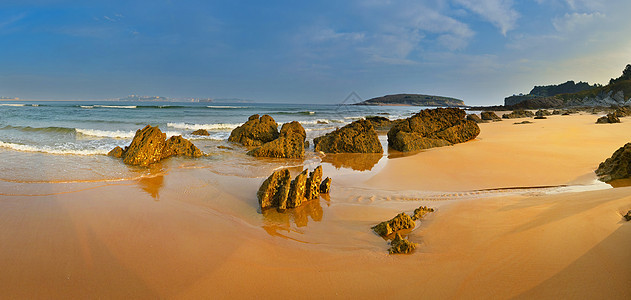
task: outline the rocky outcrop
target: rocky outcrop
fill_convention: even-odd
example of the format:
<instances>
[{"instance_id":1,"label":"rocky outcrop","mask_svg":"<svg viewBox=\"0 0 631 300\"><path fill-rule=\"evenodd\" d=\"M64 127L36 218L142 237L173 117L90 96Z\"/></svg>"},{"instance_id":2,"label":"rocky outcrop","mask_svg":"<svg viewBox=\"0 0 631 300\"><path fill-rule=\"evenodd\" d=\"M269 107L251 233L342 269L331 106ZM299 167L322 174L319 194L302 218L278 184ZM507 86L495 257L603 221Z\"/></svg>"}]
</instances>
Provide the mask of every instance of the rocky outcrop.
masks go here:
<instances>
[{"instance_id":1,"label":"rocky outcrop","mask_svg":"<svg viewBox=\"0 0 631 300\"><path fill-rule=\"evenodd\" d=\"M623 107L618 107L614 112L616 116L620 118L624 117L631 116L631 107L625 106Z\"/></svg>"},{"instance_id":2,"label":"rocky outcrop","mask_svg":"<svg viewBox=\"0 0 631 300\"><path fill-rule=\"evenodd\" d=\"M601 117L597 119L596 124L619 123L620 123L620 120L616 114L617 113L610 113L605 116Z\"/></svg>"},{"instance_id":3,"label":"rocky outcrop","mask_svg":"<svg viewBox=\"0 0 631 300\"><path fill-rule=\"evenodd\" d=\"M109 156L123 158L123 162L130 165L146 166L172 156L178 156L199 157L204 154L194 145L189 141L179 136L173 136L166 141L166 134L162 133L158 127L154 127L147 125L146 127L137 131L130 145L124 149L117 147L108 153Z\"/></svg>"},{"instance_id":4,"label":"rocky outcrop","mask_svg":"<svg viewBox=\"0 0 631 300\"><path fill-rule=\"evenodd\" d=\"M194 135L203 136L208 136L210 135L208 131L204 129L199 129L194 131L190 134Z\"/></svg>"},{"instance_id":5,"label":"rocky outcrop","mask_svg":"<svg viewBox=\"0 0 631 300\"><path fill-rule=\"evenodd\" d=\"M516 110L508 114L504 114L503 113L502 118L506 119L521 118L525 118L534 117L534 113L530 112L532 111L524 110Z\"/></svg>"},{"instance_id":6,"label":"rocky outcrop","mask_svg":"<svg viewBox=\"0 0 631 300\"><path fill-rule=\"evenodd\" d=\"M435 209L424 206L422 206L414 210L412 217L411 217L414 221L422 219L425 215L429 213L434 212L434 210Z\"/></svg>"},{"instance_id":7,"label":"rocky outcrop","mask_svg":"<svg viewBox=\"0 0 631 300\"><path fill-rule=\"evenodd\" d=\"M398 231L406 229L410 229L414 228L415 224L414 220L408 215L404 213L400 213L392 219L379 223L371 228L379 235L383 237L386 237Z\"/></svg>"},{"instance_id":8,"label":"rocky outcrop","mask_svg":"<svg viewBox=\"0 0 631 300\"><path fill-rule=\"evenodd\" d=\"M489 121L487 121L482 119L478 116L475 114L468 114L466 118L468 120L475 121L473 122L480 123L485 123Z\"/></svg>"},{"instance_id":9,"label":"rocky outcrop","mask_svg":"<svg viewBox=\"0 0 631 300\"><path fill-rule=\"evenodd\" d=\"M551 115L553 114L549 111L544 109L541 109L536 112L535 113L535 119L546 119L546 117Z\"/></svg>"},{"instance_id":10,"label":"rocky outcrop","mask_svg":"<svg viewBox=\"0 0 631 300\"><path fill-rule=\"evenodd\" d=\"M325 135L314 139L314 147L315 151L321 151L327 153L383 153L383 150L379 141L378 136L371 122L364 120L358 120Z\"/></svg>"},{"instance_id":11,"label":"rocky outcrop","mask_svg":"<svg viewBox=\"0 0 631 300\"><path fill-rule=\"evenodd\" d=\"M320 189L322 174L322 167L319 166L307 176L307 170L304 170L292 180L288 169L284 169L273 172L262 184L257 193L258 202L261 209L274 208L281 210L298 207L308 200L318 199L320 193L324 194L328 194L329 190L323 191Z\"/></svg>"},{"instance_id":12,"label":"rocky outcrop","mask_svg":"<svg viewBox=\"0 0 631 300\"><path fill-rule=\"evenodd\" d=\"M499 121L503 120L494 112L490 111L483 111L485 112L481 112L481 119L483 120L494 121Z\"/></svg>"},{"instance_id":13,"label":"rocky outcrop","mask_svg":"<svg viewBox=\"0 0 631 300\"><path fill-rule=\"evenodd\" d=\"M400 122L393 126L388 133L388 145L396 150L404 152L413 151L456 144L468 141L475 138L480 132L478 125L474 122L469 120L465 120L466 111L456 108L436 108L438 109L424 110L411 117Z\"/></svg>"},{"instance_id":14,"label":"rocky outcrop","mask_svg":"<svg viewBox=\"0 0 631 300\"><path fill-rule=\"evenodd\" d=\"M270 116L266 114L259 118L259 115L251 115L247 122L233 130L230 135L228 141L238 143L247 146L260 146L265 143L273 141L279 137L277 122Z\"/></svg>"},{"instance_id":15,"label":"rocky outcrop","mask_svg":"<svg viewBox=\"0 0 631 300\"><path fill-rule=\"evenodd\" d=\"M294 121L292 122L283 124L279 137L272 141L266 143L261 146L251 150L247 154L252 156L259 157L291 158L303 158L304 155L306 132L299 122Z\"/></svg>"},{"instance_id":16,"label":"rocky outcrop","mask_svg":"<svg viewBox=\"0 0 631 300\"><path fill-rule=\"evenodd\" d=\"M631 221L631 210L630 210L622 217L624 217L626 221Z\"/></svg>"},{"instance_id":17,"label":"rocky outcrop","mask_svg":"<svg viewBox=\"0 0 631 300\"><path fill-rule=\"evenodd\" d=\"M392 121L389 119L385 117L379 116L366 116L365 119L371 123L375 129L376 130L389 130L393 124L394 121Z\"/></svg>"},{"instance_id":18,"label":"rocky outcrop","mask_svg":"<svg viewBox=\"0 0 631 300\"><path fill-rule=\"evenodd\" d=\"M627 143L622 147L615 151L612 156L600 164L598 168L595 172L598 176L600 181L609 182L616 179L631 178L631 143Z\"/></svg>"},{"instance_id":19,"label":"rocky outcrop","mask_svg":"<svg viewBox=\"0 0 631 300\"><path fill-rule=\"evenodd\" d=\"M525 121L518 122L512 123L515 125L529 124L533 124L533 122L525 120Z\"/></svg>"},{"instance_id":20,"label":"rocky outcrop","mask_svg":"<svg viewBox=\"0 0 631 300\"><path fill-rule=\"evenodd\" d=\"M327 177L327 178L323 180L319 187L321 195L322 194L328 194L330 191L331 182L332 182L331 178Z\"/></svg>"},{"instance_id":21,"label":"rocky outcrop","mask_svg":"<svg viewBox=\"0 0 631 300\"><path fill-rule=\"evenodd\" d=\"M396 233L394 239L390 242L391 248L388 250L389 254L408 254L412 252L417 246L417 244L409 241L408 239L404 239L400 234Z\"/></svg>"}]
</instances>

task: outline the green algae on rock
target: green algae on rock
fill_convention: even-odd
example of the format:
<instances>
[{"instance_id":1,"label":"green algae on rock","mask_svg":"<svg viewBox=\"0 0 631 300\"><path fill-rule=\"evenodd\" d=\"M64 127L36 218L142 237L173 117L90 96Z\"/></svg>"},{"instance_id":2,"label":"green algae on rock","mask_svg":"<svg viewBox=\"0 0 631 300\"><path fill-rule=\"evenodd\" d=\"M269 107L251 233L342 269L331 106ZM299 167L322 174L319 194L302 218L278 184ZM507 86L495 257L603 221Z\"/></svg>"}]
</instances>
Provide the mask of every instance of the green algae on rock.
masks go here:
<instances>
[{"instance_id":1,"label":"green algae on rock","mask_svg":"<svg viewBox=\"0 0 631 300\"><path fill-rule=\"evenodd\" d=\"M401 213L396 216L390 220L382 222L376 225L372 228L377 234L383 237L386 237L397 231L405 229L410 229L415 227L415 223L410 216L404 213Z\"/></svg>"},{"instance_id":2,"label":"green algae on rock","mask_svg":"<svg viewBox=\"0 0 631 300\"><path fill-rule=\"evenodd\" d=\"M389 251L389 254L407 254L411 253L414 249L416 249L417 244L409 241L408 239L404 239L399 233L396 233L395 238L390 242L391 248L387 251Z\"/></svg>"}]
</instances>

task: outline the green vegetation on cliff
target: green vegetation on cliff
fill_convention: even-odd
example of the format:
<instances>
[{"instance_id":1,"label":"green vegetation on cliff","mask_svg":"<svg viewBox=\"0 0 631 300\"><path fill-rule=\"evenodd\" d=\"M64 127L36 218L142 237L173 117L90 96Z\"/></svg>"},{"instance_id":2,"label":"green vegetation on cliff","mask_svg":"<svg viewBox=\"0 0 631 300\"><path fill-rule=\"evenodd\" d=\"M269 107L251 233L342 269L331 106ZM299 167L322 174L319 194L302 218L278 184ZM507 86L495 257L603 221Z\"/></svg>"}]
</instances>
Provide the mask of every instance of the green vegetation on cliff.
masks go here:
<instances>
[{"instance_id":1,"label":"green vegetation on cliff","mask_svg":"<svg viewBox=\"0 0 631 300\"><path fill-rule=\"evenodd\" d=\"M358 105L398 105L421 106L432 106L441 107L445 106L454 107L465 106L464 102L463 100L447 97L427 95L417 94L398 94L394 95L388 95L381 97L374 98L355 104Z\"/></svg>"}]
</instances>

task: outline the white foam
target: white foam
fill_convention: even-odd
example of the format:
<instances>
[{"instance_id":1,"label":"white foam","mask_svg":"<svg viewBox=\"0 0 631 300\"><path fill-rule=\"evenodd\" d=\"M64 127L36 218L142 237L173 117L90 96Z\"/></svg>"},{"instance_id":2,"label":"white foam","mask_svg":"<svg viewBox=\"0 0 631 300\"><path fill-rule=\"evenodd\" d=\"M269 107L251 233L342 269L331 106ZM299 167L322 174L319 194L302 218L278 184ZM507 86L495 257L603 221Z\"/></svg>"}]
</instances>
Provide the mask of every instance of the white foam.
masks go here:
<instances>
[{"instance_id":1,"label":"white foam","mask_svg":"<svg viewBox=\"0 0 631 300\"><path fill-rule=\"evenodd\" d=\"M0 106L4 106L17 107L22 107L27 105L23 104L10 104L4 103L6 104L0 104Z\"/></svg>"},{"instance_id":2,"label":"white foam","mask_svg":"<svg viewBox=\"0 0 631 300\"><path fill-rule=\"evenodd\" d=\"M197 130L201 129L210 130L231 130L241 125L241 124L220 123L214 124L198 124L178 123L167 123L167 126L170 127L179 129L192 130Z\"/></svg>"},{"instance_id":3,"label":"white foam","mask_svg":"<svg viewBox=\"0 0 631 300\"><path fill-rule=\"evenodd\" d=\"M134 109L138 107L136 106L129 106L111 105L94 105L94 107L107 108L127 109Z\"/></svg>"},{"instance_id":4,"label":"white foam","mask_svg":"<svg viewBox=\"0 0 631 300\"><path fill-rule=\"evenodd\" d=\"M122 131L118 130L114 131L101 130L91 129L80 129L78 128L74 130L78 133L89 136L101 137L110 138L122 138L124 139L133 138L135 134L135 132L131 131Z\"/></svg>"},{"instance_id":5,"label":"white foam","mask_svg":"<svg viewBox=\"0 0 631 300\"><path fill-rule=\"evenodd\" d=\"M65 149L53 148L46 146L39 147L35 146L1 142L0 140L0 147L2 147L20 151L29 152L36 152L52 154L65 155L106 155L109 151L105 149L86 149L82 150L72 149Z\"/></svg>"},{"instance_id":6,"label":"white foam","mask_svg":"<svg viewBox=\"0 0 631 300\"><path fill-rule=\"evenodd\" d=\"M86 105L82 105L79 107L87 109L91 109L95 107L94 106Z\"/></svg>"},{"instance_id":7,"label":"white foam","mask_svg":"<svg viewBox=\"0 0 631 300\"><path fill-rule=\"evenodd\" d=\"M331 119L316 119L318 120L313 120L299 121L301 124L308 125L322 124L339 123L343 123L345 122L341 120Z\"/></svg>"},{"instance_id":8,"label":"white foam","mask_svg":"<svg viewBox=\"0 0 631 300\"><path fill-rule=\"evenodd\" d=\"M238 109L251 108L248 106L207 106L207 108L225 109Z\"/></svg>"}]
</instances>

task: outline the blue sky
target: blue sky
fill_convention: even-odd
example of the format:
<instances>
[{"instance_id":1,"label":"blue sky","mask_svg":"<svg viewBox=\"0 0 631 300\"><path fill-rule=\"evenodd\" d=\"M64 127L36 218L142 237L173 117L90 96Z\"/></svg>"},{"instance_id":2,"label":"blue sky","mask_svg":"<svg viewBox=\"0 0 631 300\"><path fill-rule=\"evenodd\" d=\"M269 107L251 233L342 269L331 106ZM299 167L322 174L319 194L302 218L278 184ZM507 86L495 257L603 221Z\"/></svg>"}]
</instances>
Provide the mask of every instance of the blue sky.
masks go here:
<instances>
[{"instance_id":1,"label":"blue sky","mask_svg":"<svg viewBox=\"0 0 631 300\"><path fill-rule=\"evenodd\" d=\"M266 102L339 103L353 91L365 99L395 93L420 93L456 97L471 105L501 104L505 96L521 92L526 93L535 85L556 84L571 80L605 84L610 78L619 76L625 65L631 62L631 17L631 0L453 0L391 1L370 0L358 1L95 1L0 1L0 96L13 96L25 99L104 99L121 97L132 94L178 97L244 98Z\"/></svg>"}]
</instances>

